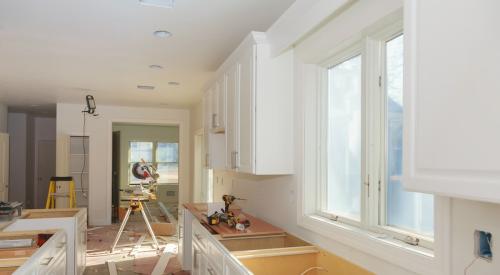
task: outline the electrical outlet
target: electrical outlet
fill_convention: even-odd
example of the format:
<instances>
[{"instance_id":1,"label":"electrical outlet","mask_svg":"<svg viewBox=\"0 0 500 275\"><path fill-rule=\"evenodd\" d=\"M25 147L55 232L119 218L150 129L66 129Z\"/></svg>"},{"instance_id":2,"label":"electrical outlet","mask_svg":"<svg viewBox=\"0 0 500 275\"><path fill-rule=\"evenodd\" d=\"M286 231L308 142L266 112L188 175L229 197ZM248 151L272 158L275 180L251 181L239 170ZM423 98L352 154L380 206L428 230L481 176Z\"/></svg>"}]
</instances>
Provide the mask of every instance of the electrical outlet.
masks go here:
<instances>
[{"instance_id":1,"label":"electrical outlet","mask_svg":"<svg viewBox=\"0 0 500 275\"><path fill-rule=\"evenodd\" d=\"M492 252L492 234L489 232L484 231L480 230L475 230L474 235L475 247L474 254L478 257L489 261L492 260L493 255Z\"/></svg>"}]
</instances>

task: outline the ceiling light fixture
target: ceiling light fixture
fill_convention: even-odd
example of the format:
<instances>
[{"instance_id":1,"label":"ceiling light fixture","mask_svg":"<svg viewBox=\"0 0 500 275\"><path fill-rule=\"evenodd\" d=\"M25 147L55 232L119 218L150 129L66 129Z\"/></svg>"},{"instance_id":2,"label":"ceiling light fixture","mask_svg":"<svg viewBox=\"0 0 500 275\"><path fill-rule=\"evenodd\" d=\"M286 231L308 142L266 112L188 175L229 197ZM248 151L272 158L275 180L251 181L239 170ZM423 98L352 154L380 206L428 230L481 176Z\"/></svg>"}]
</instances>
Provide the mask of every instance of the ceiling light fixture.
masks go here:
<instances>
[{"instance_id":1,"label":"ceiling light fixture","mask_svg":"<svg viewBox=\"0 0 500 275\"><path fill-rule=\"evenodd\" d=\"M154 35L155 36L159 38L167 38L172 36L173 35L169 32L164 30L158 30L153 33Z\"/></svg>"},{"instance_id":2,"label":"ceiling light fixture","mask_svg":"<svg viewBox=\"0 0 500 275\"><path fill-rule=\"evenodd\" d=\"M137 87L138 89L147 90L154 90L155 88L154 86L144 85L138 85Z\"/></svg>"},{"instance_id":3,"label":"ceiling light fixture","mask_svg":"<svg viewBox=\"0 0 500 275\"><path fill-rule=\"evenodd\" d=\"M162 69L164 68L160 65L152 64L154 65L150 65L149 68L154 69L159 69L157 70Z\"/></svg>"},{"instance_id":4,"label":"ceiling light fixture","mask_svg":"<svg viewBox=\"0 0 500 275\"><path fill-rule=\"evenodd\" d=\"M178 82L170 81L172 82L168 82L169 85L174 86L178 86L181 84Z\"/></svg>"},{"instance_id":5,"label":"ceiling light fixture","mask_svg":"<svg viewBox=\"0 0 500 275\"><path fill-rule=\"evenodd\" d=\"M139 0L139 2L143 5L156 7L167 8L173 8L175 4L175 0Z\"/></svg>"}]
</instances>

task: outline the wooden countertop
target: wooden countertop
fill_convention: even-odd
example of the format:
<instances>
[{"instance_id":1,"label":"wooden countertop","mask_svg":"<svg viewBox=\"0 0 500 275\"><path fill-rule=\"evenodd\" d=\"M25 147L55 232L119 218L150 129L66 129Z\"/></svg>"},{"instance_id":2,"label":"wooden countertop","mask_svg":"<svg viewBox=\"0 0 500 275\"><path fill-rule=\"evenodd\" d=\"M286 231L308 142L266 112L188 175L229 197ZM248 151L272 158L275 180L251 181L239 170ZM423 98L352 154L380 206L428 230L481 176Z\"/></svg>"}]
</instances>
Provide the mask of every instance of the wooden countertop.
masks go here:
<instances>
[{"instance_id":1,"label":"wooden countertop","mask_svg":"<svg viewBox=\"0 0 500 275\"><path fill-rule=\"evenodd\" d=\"M206 212L199 209L207 209L207 203L187 203L182 205L191 212L201 223L210 228L219 235L223 238L250 236L273 235L286 233L285 231L275 226L253 216L243 212L237 209L232 209L233 213L237 216L241 214L245 216L250 222L250 226L244 231L239 231L234 228L229 227L227 224L223 223L216 225L208 225L206 218Z\"/></svg>"}]
</instances>

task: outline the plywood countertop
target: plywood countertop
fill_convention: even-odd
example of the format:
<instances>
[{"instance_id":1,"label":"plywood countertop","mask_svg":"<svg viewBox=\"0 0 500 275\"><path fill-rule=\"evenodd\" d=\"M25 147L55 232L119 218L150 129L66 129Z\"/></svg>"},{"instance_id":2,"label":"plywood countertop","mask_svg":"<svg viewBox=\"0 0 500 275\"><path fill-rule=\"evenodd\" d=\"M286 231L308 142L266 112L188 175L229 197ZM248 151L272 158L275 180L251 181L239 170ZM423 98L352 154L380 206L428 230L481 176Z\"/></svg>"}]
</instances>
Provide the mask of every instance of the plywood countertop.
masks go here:
<instances>
[{"instance_id":1,"label":"plywood countertop","mask_svg":"<svg viewBox=\"0 0 500 275\"><path fill-rule=\"evenodd\" d=\"M249 236L256 236L269 235L282 234L286 232L284 230L246 213L236 208L232 208L233 213L237 216L239 215L243 215L249 220L251 225L244 231L239 231L234 228L229 227L227 224L223 223L216 225L207 225L206 219L206 211L207 210L203 211L199 209L207 209L207 203L187 203L182 205L187 209L203 224L210 228L219 235L223 238L227 238Z\"/></svg>"}]
</instances>

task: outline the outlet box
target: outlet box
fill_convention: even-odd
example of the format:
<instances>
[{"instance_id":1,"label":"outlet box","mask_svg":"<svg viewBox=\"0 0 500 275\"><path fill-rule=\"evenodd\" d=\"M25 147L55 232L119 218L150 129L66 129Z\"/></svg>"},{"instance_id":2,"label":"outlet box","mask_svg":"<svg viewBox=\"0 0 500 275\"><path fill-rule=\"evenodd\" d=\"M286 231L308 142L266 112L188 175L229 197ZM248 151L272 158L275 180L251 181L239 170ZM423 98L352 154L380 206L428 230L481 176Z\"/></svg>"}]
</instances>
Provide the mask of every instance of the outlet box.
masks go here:
<instances>
[{"instance_id":1,"label":"outlet box","mask_svg":"<svg viewBox=\"0 0 500 275\"><path fill-rule=\"evenodd\" d=\"M486 260L491 261L493 256L492 251L492 234L489 232L484 231L480 230L475 230L474 235L474 244L475 242L474 254L478 257Z\"/></svg>"}]
</instances>

